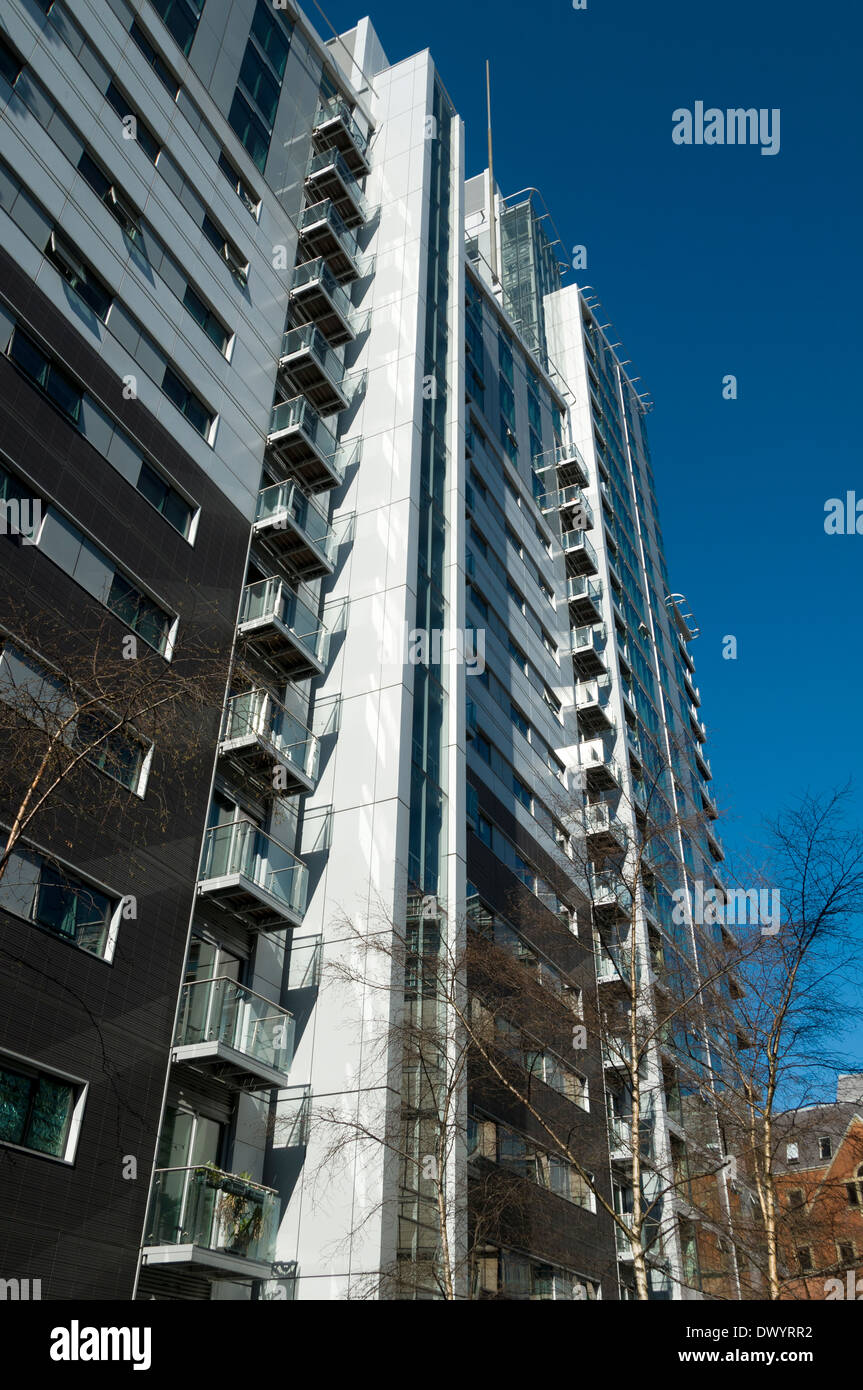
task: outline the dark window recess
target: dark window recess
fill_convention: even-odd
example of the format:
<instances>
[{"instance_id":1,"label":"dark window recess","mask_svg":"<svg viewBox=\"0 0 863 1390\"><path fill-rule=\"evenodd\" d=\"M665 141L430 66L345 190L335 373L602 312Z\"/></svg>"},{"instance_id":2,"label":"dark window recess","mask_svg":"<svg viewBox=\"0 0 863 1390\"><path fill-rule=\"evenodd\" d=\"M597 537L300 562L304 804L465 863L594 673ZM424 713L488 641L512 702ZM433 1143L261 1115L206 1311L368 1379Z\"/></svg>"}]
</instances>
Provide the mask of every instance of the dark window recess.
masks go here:
<instances>
[{"instance_id":1,"label":"dark window recess","mask_svg":"<svg viewBox=\"0 0 863 1390\"><path fill-rule=\"evenodd\" d=\"M202 436L207 437L213 418L207 408L195 394L177 375L169 365L165 370L162 385L163 391Z\"/></svg>"},{"instance_id":2,"label":"dark window recess","mask_svg":"<svg viewBox=\"0 0 863 1390\"><path fill-rule=\"evenodd\" d=\"M204 4L204 0L151 0L151 4L180 48L184 55L188 56Z\"/></svg>"},{"instance_id":3,"label":"dark window recess","mask_svg":"<svg viewBox=\"0 0 863 1390\"><path fill-rule=\"evenodd\" d=\"M0 77L4 78L13 88L23 69L24 65L12 48L0 34Z\"/></svg>"},{"instance_id":4,"label":"dark window recess","mask_svg":"<svg viewBox=\"0 0 863 1390\"><path fill-rule=\"evenodd\" d=\"M153 601L136 589L121 575L115 572L106 605L117 617L158 651L164 654L171 624L170 619Z\"/></svg>"},{"instance_id":5,"label":"dark window recess","mask_svg":"<svg viewBox=\"0 0 863 1390\"><path fill-rule=\"evenodd\" d=\"M100 279L78 258L77 254L58 232L53 231L44 252L45 256L56 268L79 298L92 310L101 321L105 322L113 300L113 295Z\"/></svg>"},{"instance_id":6,"label":"dark window recess","mask_svg":"<svg viewBox=\"0 0 863 1390\"><path fill-rule=\"evenodd\" d=\"M280 85L252 43L248 43L240 70L239 79L247 94L256 107L268 128L272 130L278 105Z\"/></svg>"},{"instance_id":7,"label":"dark window recess","mask_svg":"<svg viewBox=\"0 0 863 1390\"><path fill-rule=\"evenodd\" d=\"M148 464L142 463L137 485L137 489L165 518L173 526L186 538L189 533L193 514L193 510L181 495L167 483L160 478Z\"/></svg>"},{"instance_id":8,"label":"dark window recess","mask_svg":"<svg viewBox=\"0 0 863 1390\"><path fill-rule=\"evenodd\" d=\"M206 212L201 223L204 234L226 263L233 276L242 286L246 286L248 266L237 249L213 221Z\"/></svg>"},{"instance_id":9,"label":"dark window recess","mask_svg":"<svg viewBox=\"0 0 863 1390\"><path fill-rule=\"evenodd\" d=\"M128 100L112 81L104 95L125 125L130 117L135 125L125 127L134 130L134 138L148 158L155 164L161 151L161 147L155 135L149 127L131 106Z\"/></svg>"},{"instance_id":10,"label":"dark window recess","mask_svg":"<svg viewBox=\"0 0 863 1390\"><path fill-rule=\"evenodd\" d=\"M277 19L271 7L262 0L258 0L251 26L251 33L276 73L279 79L283 78L290 45L290 36L293 26L287 18Z\"/></svg>"},{"instance_id":11,"label":"dark window recess","mask_svg":"<svg viewBox=\"0 0 863 1390\"><path fill-rule=\"evenodd\" d=\"M142 235L139 216L125 196L104 173L85 150L79 159L78 170L91 188L104 203L121 227L128 239L134 243L140 241Z\"/></svg>"},{"instance_id":12,"label":"dark window recess","mask_svg":"<svg viewBox=\"0 0 863 1390\"><path fill-rule=\"evenodd\" d=\"M37 1152L62 1157L65 1152L75 1099L75 1088L69 1084L35 1071L19 1069L19 1064L0 1058L0 1140Z\"/></svg>"},{"instance_id":13,"label":"dark window recess","mask_svg":"<svg viewBox=\"0 0 863 1390\"><path fill-rule=\"evenodd\" d=\"M168 66L137 23L134 20L129 32L131 37L170 95L175 101L180 89L180 85Z\"/></svg>"},{"instance_id":14,"label":"dark window recess","mask_svg":"<svg viewBox=\"0 0 863 1390\"><path fill-rule=\"evenodd\" d=\"M238 89L235 93L228 117L230 125L249 154L258 169L263 173L265 169L270 141L270 133L252 110L250 104Z\"/></svg>"},{"instance_id":15,"label":"dark window recess","mask_svg":"<svg viewBox=\"0 0 863 1390\"><path fill-rule=\"evenodd\" d=\"M223 150L219 155L218 164L220 169L249 212L255 215L260 201L249 186L235 168Z\"/></svg>"},{"instance_id":16,"label":"dark window recess","mask_svg":"<svg viewBox=\"0 0 863 1390\"><path fill-rule=\"evenodd\" d=\"M21 916L89 952L100 956L104 955L114 903L105 895L46 861L43 856L27 851L15 850L12 854L0 891L0 908Z\"/></svg>"},{"instance_id":17,"label":"dark window recess","mask_svg":"<svg viewBox=\"0 0 863 1390\"><path fill-rule=\"evenodd\" d=\"M192 316L214 343L220 352L224 354L229 338L229 334L212 310L208 307L191 286L187 285L183 301L186 308Z\"/></svg>"},{"instance_id":18,"label":"dark window recess","mask_svg":"<svg viewBox=\"0 0 863 1390\"><path fill-rule=\"evenodd\" d=\"M73 422L79 422L82 394L78 387L58 368L50 361L32 341L16 328L9 349L10 358Z\"/></svg>"},{"instance_id":19,"label":"dark window recess","mask_svg":"<svg viewBox=\"0 0 863 1390\"><path fill-rule=\"evenodd\" d=\"M77 720L75 735L76 746L82 750L87 750L87 758L89 762L130 789L136 790L140 781L144 751L139 743L121 730L115 730L116 721L106 714L93 710L80 713Z\"/></svg>"}]
</instances>

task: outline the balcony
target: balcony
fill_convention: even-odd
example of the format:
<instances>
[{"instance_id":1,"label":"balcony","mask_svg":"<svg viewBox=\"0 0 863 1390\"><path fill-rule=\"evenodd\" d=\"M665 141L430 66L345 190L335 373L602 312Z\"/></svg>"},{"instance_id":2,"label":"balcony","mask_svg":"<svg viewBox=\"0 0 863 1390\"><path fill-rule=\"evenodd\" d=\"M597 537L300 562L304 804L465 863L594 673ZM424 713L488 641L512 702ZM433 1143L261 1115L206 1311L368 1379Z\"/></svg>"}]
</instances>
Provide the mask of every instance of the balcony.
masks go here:
<instances>
[{"instance_id":1,"label":"balcony","mask_svg":"<svg viewBox=\"0 0 863 1390\"><path fill-rule=\"evenodd\" d=\"M712 771L710 763L708 759L703 753L700 744L696 742L694 746L694 753L696 764L702 777L707 781L712 780Z\"/></svg>"},{"instance_id":2,"label":"balcony","mask_svg":"<svg viewBox=\"0 0 863 1390\"><path fill-rule=\"evenodd\" d=\"M338 346L353 340L355 333L352 323L352 304L346 291L338 282L324 259L320 257L295 267L289 299L292 320L296 326L311 322L321 330L331 346Z\"/></svg>"},{"instance_id":3,"label":"balcony","mask_svg":"<svg viewBox=\"0 0 863 1390\"><path fill-rule=\"evenodd\" d=\"M717 803L710 790L706 782L699 783L699 789L702 800L702 806L705 813L709 816L711 820L716 820L719 815Z\"/></svg>"},{"instance_id":4,"label":"balcony","mask_svg":"<svg viewBox=\"0 0 863 1390\"><path fill-rule=\"evenodd\" d=\"M620 768L612 758L600 757L596 751L588 746L587 751L582 744L582 768L588 789L593 792L612 791L622 790L623 783Z\"/></svg>"},{"instance_id":5,"label":"balcony","mask_svg":"<svg viewBox=\"0 0 863 1390\"><path fill-rule=\"evenodd\" d=\"M577 625L587 625L600 622L603 616L601 607L602 585L600 581L586 576L568 577L567 584L567 597L571 621Z\"/></svg>"},{"instance_id":6,"label":"balcony","mask_svg":"<svg viewBox=\"0 0 863 1390\"><path fill-rule=\"evenodd\" d=\"M242 783L249 778L271 796L276 785L276 769L280 770L279 791L288 794L304 794L314 790L319 764L319 740L265 689L256 689L233 696L227 703L219 754Z\"/></svg>"},{"instance_id":7,"label":"balcony","mask_svg":"<svg viewBox=\"0 0 863 1390\"><path fill-rule=\"evenodd\" d=\"M575 444L565 444L535 456L533 460L534 471L549 478L546 490L550 491L556 487L565 487L576 485L583 487L589 486L589 476L587 466L581 452Z\"/></svg>"},{"instance_id":8,"label":"balcony","mask_svg":"<svg viewBox=\"0 0 863 1390\"><path fill-rule=\"evenodd\" d=\"M311 322L299 328L288 330L284 336L278 364L279 375L286 395L291 397L303 394L320 414L330 414L345 409L349 400L344 388L345 366L318 328Z\"/></svg>"},{"instance_id":9,"label":"balcony","mask_svg":"<svg viewBox=\"0 0 863 1390\"><path fill-rule=\"evenodd\" d=\"M577 485L572 485L565 488L554 489L539 498L538 504L544 514L560 510L566 514L562 528L566 530L591 529L594 525L594 513L581 488Z\"/></svg>"},{"instance_id":10,"label":"balcony","mask_svg":"<svg viewBox=\"0 0 863 1390\"><path fill-rule=\"evenodd\" d=\"M562 533L561 542L568 575L595 575L598 571L598 562L595 550L584 530L570 530Z\"/></svg>"},{"instance_id":11,"label":"balcony","mask_svg":"<svg viewBox=\"0 0 863 1390\"><path fill-rule=\"evenodd\" d=\"M359 248L355 233L346 227L331 200L326 199L305 208L301 215L299 229L300 242L305 255L312 259L323 259L336 279L341 282L353 281L359 277Z\"/></svg>"},{"instance_id":12,"label":"balcony","mask_svg":"<svg viewBox=\"0 0 863 1390\"><path fill-rule=\"evenodd\" d=\"M276 1191L209 1165L155 1170L141 1262L146 1268L187 1267L189 1273L200 1273L212 1278L270 1279L281 1205Z\"/></svg>"},{"instance_id":13,"label":"balcony","mask_svg":"<svg viewBox=\"0 0 863 1390\"><path fill-rule=\"evenodd\" d=\"M605 648L606 644L606 630L604 624L596 624L572 630L572 656L574 669L577 680L606 674Z\"/></svg>"},{"instance_id":14,"label":"balcony","mask_svg":"<svg viewBox=\"0 0 863 1390\"><path fill-rule=\"evenodd\" d=\"M247 648L267 663L282 677L298 680L307 679L324 673L328 647L329 634L317 615L280 579L268 578L246 586L243 595L237 631Z\"/></svg>"},{"instance_id":15,"label":"balcony","mask_svg":"<svg viewBox=\"0 0 863 1390\"><path fill-rule=\"evenodd\" d=\"M228 977L189 981L183 985L171 1061L215 1077L235 1089L249 1092L264 1089L281 1089L288 1085L290 1064L293 1053L294 1018L285 1010Z\"/></svg>"},{"instance_id":16,"label":"balcony","mask_svg":"<svg viewBox=\"0 0 863 1390\"><path fill-rule=\"evenodd\" d=\"M198 884L198 895L237 916L250 930L274 931L301 925L306 906L307 868L296 856L266 835L250 821L238 820L207 829Z\"/></svg>"},{"instance_id":17,"label":"balcony","mask_svg":"<svg viewBox=\"0 0 863 1390\"><path fill-rule=\"evenodd\" d=\"M596 973L597 983L601 984L616 983L628 989L631 983L631 953L628 949L618 950L614 958L607 952L601 951L598 955L596 965Z\"/></svg>"},{"instance_id":18,"label":"balcony","mask_svg":"<svg viewBox=\"0 0 863 1390\"><path fill-rule=\"evenodd\" d=\"M342 456L335 436L308 402L302 396L274 405L267 440L267 447L275 459L313 492L339 486L344 480Z\"/></svg>"},{"instance_id":19,"label":"balcony","mask_svg":"<svg viewBox=\"0 0 863 1390\"><path fill-rule=\"evenodd\" d=\"M702 744L707 741L707 734L705 726L698 716L696 709L694 705L690 705L689 710L689 716L691 725L696 738Z\"/></svg>"},{"instance_id":20,"label":"balcony","mask_svg":"<svg viewBox=\"0 0 863 1390\"><path fill-rule=\"evenodd\" d=\"M263 489L259 494L253 534L283 561L287 562L298 577L307 581L333 573L338 546L334 533L324 512L293 482L280 482Z\"/></svg>"},{"instance_id":21,"label":"balcony","mask_svg":"<svg viewBox=\"0 0 863 1390\"><path fill-rule=\"evenodd\" d=\"M368 220L369 211L365 196L354 174L340 151L333 147L312 156L305 181L307 200L312 203L329 199L332 203L348 228L360 225Z\"/></svg>"},{"instance_id":22,"label":"balcony","mask_svg":"<svg viewBox=\"0 0 863 1390\"><path fill-rule=\"evenodd\" d=\"M369 148L369 136L363 134L348 104L340 96L335 96L318 108L313 126L312 139L316 149L322 151L332 148L338 150L353 174L364 175L369 172L368 152Z\"/></svg>"},{"instance_id":23,"label":"balcony","mask_svg":"<svg viewBox=\"0 0 863 1390\"><path fill-rule=\"evenodd\" d=\"M614 719L611 707L611 681L607 678L577 683L575 690L575 701L580 731L588 737L593 737L607 733L614 728Z\"/></svg>"},{"instance_id":24,"label":"balcony","mask_svg":"<svg viewBox=\"0 0 863 1390\"><path fill-rule=\"evenodd\" d=\"M626 830L623 824L607 803L601 802L585 806L585 829L588 846L591 854L603 856L620 852L625 849L627 839Z\"/></svg>"},{"instance_id":25,"label":"balcony","mask_svg":"<svg viewBox=\"0 0 863 1390\"><path fill-rule=\"evenodd\" d=\"M713 828L709 823L706 827L706 836L709 849L712 856L715 862L719 862L723 861L725 857L724 850L720 838Z\"/></svg>"},{"instance_id":26,"label":"balcony","mask_svg":"<svg viewBox=\"0 0 863 1390\"><path fill-rule=\"evenodd\" d=\"M610 1155L613 1161L624 1161L631 1160L633 1156L632 1124L630 1120L617 1116L610 1116L609 1121L609 1133Z\"/></svg>"}]
</instances>

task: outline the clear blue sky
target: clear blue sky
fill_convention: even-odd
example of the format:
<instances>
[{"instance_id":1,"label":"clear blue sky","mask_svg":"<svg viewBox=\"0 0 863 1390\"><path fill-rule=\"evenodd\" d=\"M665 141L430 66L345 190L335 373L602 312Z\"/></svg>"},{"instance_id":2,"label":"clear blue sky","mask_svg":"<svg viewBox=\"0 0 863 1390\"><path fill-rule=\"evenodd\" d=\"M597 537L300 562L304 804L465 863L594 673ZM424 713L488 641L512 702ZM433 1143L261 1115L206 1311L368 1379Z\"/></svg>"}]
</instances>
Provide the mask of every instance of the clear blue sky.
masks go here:
<instances>
[{"instance_id":1,"label":"clear blue sky","mask_svg":"<svg viewBox=\"0 0 863 1390\"><path fill-rule=\"evenodd\" d=\"M485 57L492 59L496 175L505 194L533 184L542 190L565 245L586 244L589 266L577 277L595 286L628 356L656 400L650 436L671 581L689 599L702 634L693 646L718 800L728 814L722 831L727 847L742 850L759 835L761 821L806 788L827 789L854 777L859 819L862 782L860 600L863 536L826 536L825 499L863 490L860 424L863 225L860 188L863 19L852 0L734 0L708 5L692 0L588 0L587 11L574 11L570 0L541 0L528 4L443 0L432 6L379 0L368 10L392 63L428 46L466 126L468 174L486 167ZM671 140L672 112L701 100L707 106L781 109L781 150L773 158L752 147L679 147ZM334 26L348 29L364 11L352 0L320 0ZM739 400L721 399L725 374L739 378ZM738 660L722 660L722 637L738 637Z\"/></svg>"}]
</instances>

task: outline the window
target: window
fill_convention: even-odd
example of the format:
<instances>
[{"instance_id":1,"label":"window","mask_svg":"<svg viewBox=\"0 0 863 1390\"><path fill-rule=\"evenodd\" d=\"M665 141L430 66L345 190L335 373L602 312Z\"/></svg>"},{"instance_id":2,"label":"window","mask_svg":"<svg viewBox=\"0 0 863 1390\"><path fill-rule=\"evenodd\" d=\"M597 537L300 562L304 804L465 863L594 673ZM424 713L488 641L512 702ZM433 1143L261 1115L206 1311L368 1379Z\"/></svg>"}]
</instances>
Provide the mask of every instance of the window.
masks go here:
<instances>
[{"instance_id":1,"label":"window","mask_svg":"<svg viewBox=\"0 0 863 1390\"><path fill-rule=\"evenodd\" d=\"M474 749L478 754L487 764L491 765L491 746L489 740L481 733L478 730L474 739Z\"/></svg>"},{"instance_id":2,"label":"window","mask_svg":"<svg viewBox=\"0 0 863 1390\"><path fill-rule=\"evenodd\" d=\"M162 654L166 651L171 623L169 617L150 599L134 587L124 576L115 571L106 605L125 624Z\"/></svg>"},{"instance_id":3,"label":"window","mask_svg":"<svg viewBox=\"0 0 863 1390\"><path fill-rule=\"evenodd\" d=\"M163 391L198 432L206 439L209 434L213 418L205 405L195 394L178 376L170 366L166 366L162 384Z\"/></svg>"},{"instance_id":4,"label":"window","mask_svg":"<svg viewBox=\"0 0 863 1390\"><path fill-rule=\"evenodd\" d=\"M99 167L85 150L78 161L78 171L105 205L119 224L127 237L133 242L140 241L142 234L139 216L124 195Z\"/></svg>"},{"instance_id":5,"label":"window","mask_svg":"<svg viewBox=\"0 0 863 1390\"><path fill-rule=\"evenodd\" d=\"M788 1143L786 1147L786 1161L790 1164L799 1162L799 1149L797 1143Z\"/></svg>"},{"instance_id":6,"label":"window","mask_svg":"<svg viewBox=\"0 0 863 1390\"><path fill-rule=\"evenodd\" d=\"M193 514L193 509L177 491L158 476L146 462L142 462L136 488L165 518L182 535L187 538L190 531Z\"/></svg>"},{"instance_id":7,"label":"window","mask_svg":"<svg viewBox=\"0 0 863 1390\"><path fill-rule=\"evenodd\" d=\"M130 31L131 37L170 95L172 100L176 100L180 89L180 85L170 69L144 33L137 21L133 21Z\"/></svg>"},{"instance_id":8,"label":"window","mask_svg":"<svg viewBox=\"0 0 863 1390\"><path fill-rule=\"evenodd\" d=\"M804 1194L802 1189L795 1188L788 1191L788 1204L791 1209L801 1209L804 1205Z\"/></svg>"},{"instance_id":9,"label":"window","mask_svg":"<svg viewBox=\"0 0 863 1390\"><path fill-rule=\"evenodd\" d=\"M260 202L252 190L235 168L223 150L219 155L218 164L220 169L241 200L252 215L256 215Z\"/></svg>"},{"instance_id":10,"label":"window","mask_svg":"<svg viewBox=\"0 0 863 1390\"><path fill-rule=\"evenodd\" d=\"M857 1168L855 1181L850 1182L846 1184L846 1188L848 1196L849 1205L863 1210L863 1163Z\"/></svg>"},{"instance_id":11,"label":"window","mask_svg":"<svg viewBox=\"0 0 863 1390\"><path fill-rule=\"evenodd\" d=\"M271 130L275 120L280 91L279 84L253 44L248 43L240 70L239 79L248 96L257 108L267 126Z\"/></svg>"},{"instance_id":12,"label":"window","mask_svg":"<svg viewBox=\"0 0 863 1390\"><path fill-rule=\"evenodd\" d=\"M204 0L151 0L153 7L159 15L184 55L188 56L204 4Z\"/></svg>"},{"instance_id":13,"label":"window","mask_svg":"<svg viewBox=\"0 0 863 1390\"><path fill-rule=\"evenodd\" d=\"M854 1264L857 1258L855 1242L839 1242L837 1245L837 1253L840 1262L844 1264Z\"/></svg>"},{"instance_id":14,"label":"window","mask_svg":"<svg viewBox=\"0 0 863 1390\"><path fill-rule=\"evenodd\" d=\"M530 727L528 722L521 712L514 704L510 704L510 715L512 723L516 726L525 738L529 738L529 733Z\"/></svg>"},{"instance_id":15,"label":"window","mask_svg":"<svg viewBox=\"0 0 863 1390\"><path fill-rule=\"evenodd\" d=\"M480 814L477 820L477 833L478 837L486 846L491 847L492 843L492 825L485 817Z\"/></svg>"},{"instance_id":16,"label":"window","mask_svg":"<svg viewBox=\"0 0 863 1390\"><path fill-rule=\"evenodd\" d=\"M832 1140L828 1137L819 1137L819 1155L822 1160L829 1160L832 1156L833 1149L832 1146Z\"/></svg>"},{"instance_id":17,"label":"window","mask_svg":"<svg viewBox=\"0 0 863 1390\"><path fill-rule=\"evenodd\" d=\"M0 1141L35 1152L71 1161L77 1128L80 1121L80 1103L83 1099L84 1088L51 1074L39 1071L28 1063L0 1055Z\"/></svg>"},{"instance_id":18,"label":"window","mask_svg":"<svg viewBox=\"0 0 863 1390\"><path fill-rule=\"evenodd\" d=\"M265 169L270 141L270 134L253 111L241 92L236 90L228 117L231 126L259 170L263 173Z\"/></svg>"},{"instance_id":19,"label":"window","mask_svg":"<svg viewBox=\"0 0 863 1390\"><path fill-rule=\"evenodd\" d=\"M35 851L15 849L11 854L4 877L0 882L0 908L34 923L91 954L104 959L108 956L111 922L117 903L76 876Z\"/></svg>"},{"instance_id":20,"label":"window","mask_svg":"<svg viewBox=\"0 0 863 1390\"><path fill-rule=\"evenodd\" d=\"M127 129L133 129L135 140L148 158L155 166L161 151L161 147L154 133L134 109L115 83L111 81L105 93L106 99L123 122ZM131 116L133 123L128 122Z\"/></svg>"},{"instance_id":21,"label":"window","mask_svg":"<svg viewBox=\"0 0 863 1390\"><path fill-rule=\"evenodd\" d=\"M513 774L512 783L515 796L528 811L533 812L533 797L530 791L517 775Z\"/></svg>"},{"instance_id":22,"label":"window","mask_svg":"<svg viewBox=\"0 0 863 1390\"><path fill-rule=\"evenodd\" d=\"M66 374L56 367L34 343L16 327L9 348L10 359L76 424L80 416L82 393Z\"/></svg>"},{"instance_id":23,"label":"window","mask_svg":"<svg viewBox=\"0 0 863 1390\"><path fill-rule=\"evenodd\" d=\"M800 1272L805 1273L811 1271L813 1267L812 1251L811 1247L805 1246L797 1249L797 1259Z\"/></svg>"},{"instance_id":24,"label":"window","mask_svg":"<svg viewBox=\"0 0 863 1390\"><path fill-rule=\"evenodd\" d=\"M44 252L46 258L59 272L82 302L93 311L102 322L106 321L113 299L112 293L95 274L80 259L67 241L55 230L51 234Z\"/></svg>"},{"instance_id":25,"label":"window","mask_svg":"<svg viewBox=\"0 0 863 1390\"><path fill-rule=\"evenodd\" d=\"M289 32L292 27L287 20L281 22L277 19L268 5L258 0L251 26L251 33L280 79L284 76L290 43Z\"/></svg>"},{"instance_id":26,"label":"window","mask_svg":"<svg viewBox=\"0 0 863 1390\"><path fill-rule=\"evenodd\" d=\"M24 65L10 46L0 36L0 76L13 88L22 70Z\"/></svg>"},{"instance_id":27,"label":"window","mask_svg":"<svg viewBox=\"0 0 863 1390\"><path fill-rule=\"evenodd\" d=\"M206 212L201 223L204 234L220 255L226 262L231 273L241 286L245 286L247 282L248 262L244 261L240 253L213 221Z\"/></svg>"},{"instance_id":28,"label":"window","mask_svg":"<svg viewBox=\"0 0 863 1390\"><path fill-rule=\"evenodd\" d=\"M140 785L146 750L143 745L121 731L115 730L116 720L107 714L92 709L81 713L76 721L75 732L76 747L89 750L88 761L132 791L137 791Z\"/></svg>"},{"instance_id":29,"label":"window","mask_svg":"<svg viewBox=\"0 0 863 1390\"><path fill-rule=\"evenodd\" d=\"M216 315L203 301L191 285L187 285L183 302L185 307L222 354L224 354L229 340L229 334Z\"/></svg>"}]
</instances>

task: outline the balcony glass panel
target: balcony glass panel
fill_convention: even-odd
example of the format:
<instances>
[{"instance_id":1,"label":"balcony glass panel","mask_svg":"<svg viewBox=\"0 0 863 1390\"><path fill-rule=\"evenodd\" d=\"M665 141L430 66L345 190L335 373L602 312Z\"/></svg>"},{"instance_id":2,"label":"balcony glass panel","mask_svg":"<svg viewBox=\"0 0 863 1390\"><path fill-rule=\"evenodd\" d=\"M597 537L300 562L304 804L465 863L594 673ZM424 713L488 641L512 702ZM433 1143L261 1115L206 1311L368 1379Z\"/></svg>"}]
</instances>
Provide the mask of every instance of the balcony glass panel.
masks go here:
<instances>
[{"instance_id":1,"label":"balcony glass panel","mask_svg":"<svg viewBox=\"0 0 863 1390\"><path fill-rule=\"evenodd\" d=\"M281 580L270 577L245 587L241 609L240 625L259 620L276 620L302 643L319 661L323 662L328 632L316 614Z\"/></svg>"},{"instance_id":2,"label":"balcony glass panel","mask_svg":"<svg viewBox=\"0 0 863 1390\"><path fill-rule=\"evenodd\" d=\"M146 1245L191 1245L253 1261L271 1263L274 1258L280 1203L277 1192L239 1176L226 1173L208 1164L200 1167L160 1169L155 1172L145 1240Z\"/></svg>"},{"instance_id":3,"label":"balcony glass panel","mask_svg":"<svg viewBox=\"0 0 863 1390\"><path fill-rule=\"evenodd\" d=\"M276 525L281 517L290 516L302 532L322 553L329 562L334 563L336 548L335 537L327 517L313 501L293 482L281 482L264 489L259 493L256 517L256 521L272 520Z\"/></svg>"},{"instance_id":4,"label":"balcony glass panel","mask_svg":"<svg viewBox=\"0 0 863 1390\"><path fill-rule=\"evenodd\" d=\"M255 885L280 902L289 911L300 915L305 911L307 886L307 868L295 855L266 835L249 821L241 820L209 828L206 833L200 878L203 882L219 878L240 877Z\"/></svg>"},{"instance_id":5,"label":"balcony glass panel","mask_svg":"<svg viewBox=\"0 0 863 1390\"><path fill-rule=\"evenodd\" d=\"M174 1041L175 1046L194 1046L204 1043L218 1042L279 1072L288 1073L292 1056L294 1029L293 1016L279 1006L226 976L185 983L182 987L179 1012Z\"/></svg>"},{"instance_id":6,"label":"balcony glass panel","mask_svg":"<svg viewBox=\"0 0 863 1390\"><path fill-rule=\"evenodd\" d=\"M224 742L255 737L269 743L281 758L299 768L311 781L315 779L319 761L319 740L307 728L265 690L257 689L234 696L227 703L222 738Z\"/></svg>"},{"instance_id":7,"label":"balcony glass panel","mask_svg":"<svg viewBox=\"0 0 863 1390\"><path fill-rule=\"evenodd\" d=\"M351 312L352 306L348 295L335 278L323 258L319 257L314 260L298 265L295 269L292 282L292 289L296 291L309 284L319 282L340 314L347 320Z\"/></svg>"}]
</instances>

